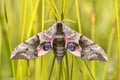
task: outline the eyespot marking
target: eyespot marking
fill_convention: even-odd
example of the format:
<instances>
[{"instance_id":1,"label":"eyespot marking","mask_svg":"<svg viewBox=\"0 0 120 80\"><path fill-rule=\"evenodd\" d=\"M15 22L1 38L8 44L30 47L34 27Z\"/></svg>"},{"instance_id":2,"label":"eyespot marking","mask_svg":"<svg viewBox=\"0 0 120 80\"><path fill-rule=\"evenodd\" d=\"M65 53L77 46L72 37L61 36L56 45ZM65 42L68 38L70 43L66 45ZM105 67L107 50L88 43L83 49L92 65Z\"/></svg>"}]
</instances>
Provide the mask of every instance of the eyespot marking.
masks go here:
<instances>
[{"instance_id":1,"label":"eyespot marking","mask_svg":"<svg viewBox=\"0 0 120 80\"><path fill-rule=\"evenodd\" d=\"M75 47L73 43L69 42L67 45L67 48L72 51L75 51Z\"/></svg>"},{"instance_id":2,"label":"eyespot marking","mask_svg":"<svg viewBox=\"0 0 120 80\"><path fill-rule=\"evenodd\" d=\"M51 46L50 42L49 42L45 43L45 44L43 48L46 52L47 51L51 48Z\"/></svg>"}]
</instances>

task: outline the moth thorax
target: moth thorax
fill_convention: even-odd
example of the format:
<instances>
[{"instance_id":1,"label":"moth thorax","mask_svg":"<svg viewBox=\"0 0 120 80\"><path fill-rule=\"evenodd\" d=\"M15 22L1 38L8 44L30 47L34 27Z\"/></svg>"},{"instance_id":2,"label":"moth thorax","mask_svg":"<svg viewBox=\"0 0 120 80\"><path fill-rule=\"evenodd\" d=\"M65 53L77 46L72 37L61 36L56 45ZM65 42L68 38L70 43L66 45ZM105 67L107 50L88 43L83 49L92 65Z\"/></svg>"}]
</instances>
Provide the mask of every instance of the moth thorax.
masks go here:
<instances>
[{"instance_id":1,"label":"moth thorax","mask_svg":"<svg viewBox=\"0 0 120 80\"><path fill-rule=\"evenodd\" d=\"M56 26L56 33L58 34L62 34L63 32L63 24L61 23L57 23Z\"/></svg>"},{"instance_id":2,"label":"moth thorax","mask_svg":"<svg viewBox=\"0 0 120 80\"><path fill-rule=\"evenodd\" d=\"M56 35L55 38L57 39L64 38L64 36L62 35Z\"/></svg>"}]
</instances>

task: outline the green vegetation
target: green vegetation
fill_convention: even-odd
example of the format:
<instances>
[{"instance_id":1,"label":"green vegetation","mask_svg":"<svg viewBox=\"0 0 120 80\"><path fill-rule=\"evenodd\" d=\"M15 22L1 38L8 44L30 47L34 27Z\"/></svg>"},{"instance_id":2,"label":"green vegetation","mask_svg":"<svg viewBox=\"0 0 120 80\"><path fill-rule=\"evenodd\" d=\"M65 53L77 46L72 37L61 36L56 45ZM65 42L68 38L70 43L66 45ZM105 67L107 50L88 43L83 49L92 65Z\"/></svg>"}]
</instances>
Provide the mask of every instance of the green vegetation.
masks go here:
<instances>
[{"instance_id":1,"label":"green vegetation","mask_svg":"<svg viewBox=\"0 0 120 80\"><path fill-rule=\"evenodd\" d=\"M0 80L120 80L120 23L119 25L120 21L119 13L120 9L119 2L118 0L0 0ZM64 22L70 27L76 31L79 32L84 35L91 39L97 43L104 49L107 54L108 58L108 62L93 61L89 61L83 60L81 58L73 56L71 53L67 52L67 54L63 59L62 63L58 63L52 51L45 55L28 61L26 60L10 60L10 56L12 52L13 49L19 44L30 37L48 28L54 23L54 19L55 17L59 20L61 20L61 15L63 11L64 18Z\"/></svg>"}]
</instances>

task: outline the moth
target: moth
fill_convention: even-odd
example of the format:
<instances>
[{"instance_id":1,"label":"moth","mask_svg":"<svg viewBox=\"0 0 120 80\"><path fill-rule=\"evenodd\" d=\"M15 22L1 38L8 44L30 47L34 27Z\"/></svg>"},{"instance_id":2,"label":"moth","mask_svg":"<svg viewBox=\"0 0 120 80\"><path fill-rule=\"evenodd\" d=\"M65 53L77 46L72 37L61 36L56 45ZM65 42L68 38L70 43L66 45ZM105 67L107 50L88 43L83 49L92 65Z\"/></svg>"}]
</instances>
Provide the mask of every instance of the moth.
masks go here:
<instances>
[{"instance_id":1,"label":"moth","mask_svg":"<svg viewBox=\"0 0 120 80\"><path fill-rule=\"evenodd\" d=\"M68 27L65 23L61 21L58 21L54 23L53 26L42 32L41 32L25 41L16 47L12 53L11 57L9 58L14 59L26 59L28 60L34 58L38 58L36 57L41 56L47 53L51 50L53 50L54 56L57 58L58 62L61 62L64 56L67 52L68 51L74 55L83 58L81 59L92 60L96 60L107 61L107 57L105 52L99 45L95 43L91 40L79 33L75 31Z\"/></svg>"}]
</instances>

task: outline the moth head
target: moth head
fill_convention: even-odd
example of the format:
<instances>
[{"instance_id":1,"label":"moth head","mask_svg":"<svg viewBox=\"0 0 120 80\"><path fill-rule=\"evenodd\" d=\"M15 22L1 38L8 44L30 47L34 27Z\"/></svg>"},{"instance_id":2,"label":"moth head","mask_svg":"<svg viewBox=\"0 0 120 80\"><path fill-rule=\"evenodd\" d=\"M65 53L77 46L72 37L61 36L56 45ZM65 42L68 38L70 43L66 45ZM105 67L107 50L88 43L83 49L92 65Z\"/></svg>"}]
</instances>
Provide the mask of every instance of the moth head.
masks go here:
<instances>
[{"instance_id":1,"label":"moth head","mask_svg":"<svg viewBox=\"0 0 120 80\"><path fill-rule=\"evenodd\" d=\"M63 26L64 26L63 22L57 21L59 22L56 22L55 26L56 34L63 34Z\"/></svg>"}]
</instances>

